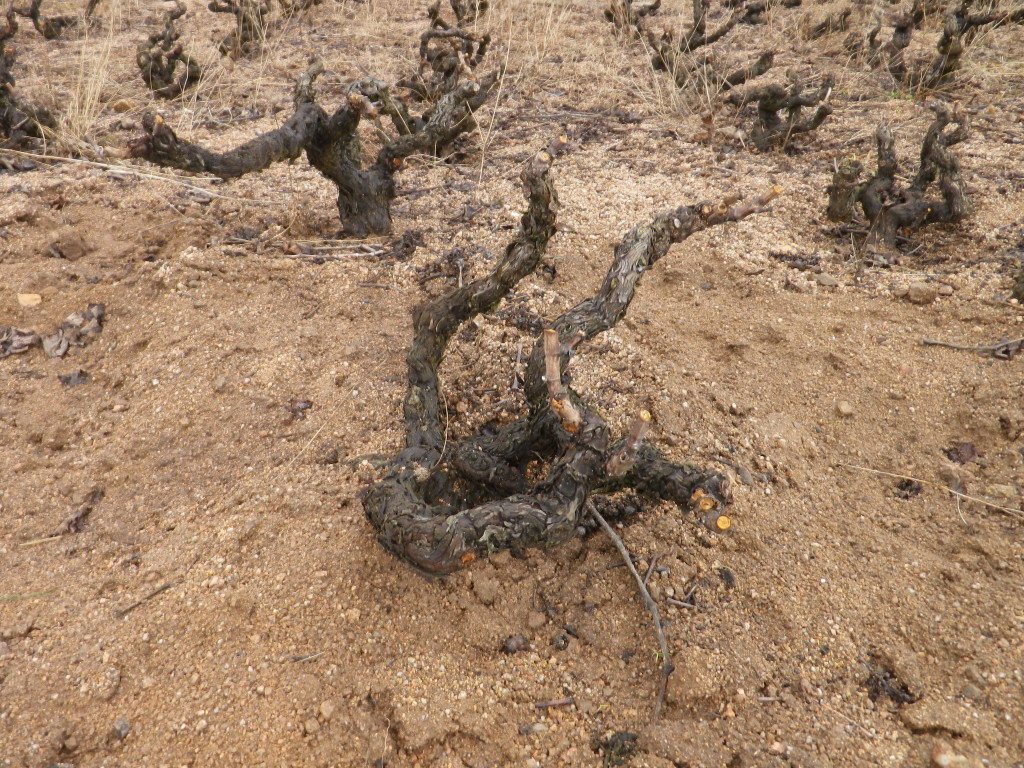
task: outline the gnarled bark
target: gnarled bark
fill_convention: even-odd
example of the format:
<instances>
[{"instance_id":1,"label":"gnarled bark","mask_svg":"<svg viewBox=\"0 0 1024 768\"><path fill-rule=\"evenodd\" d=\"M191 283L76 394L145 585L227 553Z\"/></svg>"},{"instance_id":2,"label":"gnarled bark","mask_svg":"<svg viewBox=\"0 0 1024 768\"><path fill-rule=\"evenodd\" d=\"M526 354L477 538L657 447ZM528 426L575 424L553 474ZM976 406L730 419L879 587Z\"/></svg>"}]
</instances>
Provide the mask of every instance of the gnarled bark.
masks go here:
<instances>
[{"instance_id":1,"label":"gnarled bark","mask_svg":"<svg viewBox=\"0 0 1024 768\"><path fill-rule=\"evenodd\" d=\"M420 65L417 74L398 81L395 85L408 89L413 98L419 101L432 101L453 90L463 78L472 78L474 71L486 54L490 39L488 35L480 36L465 29L465 25L469 24L488 8L485 1L478 6L471 2L451 1L457 20L454 26L445 21L440 14L440 3L436 2L428 8L429 27L421 36L419 49Z\"/></svg>"},{"instance_id":2,"label":"gnarled bark","mask_svg":"<svg viewBox=\"0 0 1024 768\"><path fill-rule=\"evenodd\" d=\"M793 136L815 130L832 112L832 107L826 103L834 82L831 76L827 76L819 88L811 93L804 92L805 84L797 77L788 88L778 83L752 89L742 94L734 92L727 98L728 102L741 107L750 102L757 102L757 116L751 136L759 151L768 151L775 147L785 148ZM810 118L801 119L803 108L818 107ZM785 117L779 115L785 109Z\"/></svg>"},{"instance_id":3,"label":"gnarled bark","mask_svg":"<svg viewBox=\"0 0 1024 768\"><path fill-rule=\"evenodd\" d=\"M350 85L345 102L330 116L316 101L312 84L323 68L318 62L300 77L296 88L295 112L284 125L225 153L217 153L179 138L159 117L145 116L142 122L146 135L132 144L128 153L158 164L193 172L208 172L226 180L266 169L275 162L297 159L304 151L310 164L336 185L338 192L337 206L345 233L357 237L391 232L390 202L396 195L394 176L406 158L414 154L439 154L459 136L476 128L472 113L483 103L499 77L497 73L478 80L468 79L455 85L419 116L414 118L401 98L394 96L385 84L371 77ZM364 168L358 133L359 122L365 117L376 118L382 113L390 116L399 136L385 140L373 163Z\"/></svg>"},{"instance_id":4,"label":"gnarled bark","mask_svg":"<svg viewBox=\"0 0 1024 768\"><path fill-rule=\"evenodd\" d=\"M43 128L54 128L55 122L49 112L21 98L16 91L13 69L15 57L13 51L6 50L6 41L12 38L18 29L13 6L9 6L0 20L0 146L19 147L43 136Z\"/></svg>"},{"instance_id":5,"label":"gnarled bark","mask_svg":"<svg viewBox=\"0 0 1024 768\"><path fill-rule=\"evenodd\" d=\"M651 61L653 69L669 72L679 89L695 88L702 93L717 93L729 90L767 72L774 63L774 51L765 51L751 64L729 72L722 71L710 47L742 23L762 23L769 7L762 2L727 3L731 10L727 18L711 31L708 30L709 0L692 0L694 25L678 38L669 29L657 34L644 28L644 19L654 14L662 6L659 0L645 6L634 6L632 0L615 0L605 12L605 16L621 34L631 38L644 39L652 52ZM786 3L784 7L792 7L792 3Z\"/></svg>"},{"instance_id":6,"label":"gnarled bark","mask_svg":"<svg viewBox=\"0 0 1024 768\"><path fill-rule=\"evenodd\" d=\"M829 190L829 219L844 222L851 220L859 203L870 226L865 246L869 252L887 261L894 260L897 233L902 229L911 229L937 222L957 222L969 213L969 205L959 161L950 148L968 137L970 128L969 117L955 105L952 109L942 101L929 105L936 117L923 138L919 168L910 185L903 189L897 179L899 168L892 135L887 126L881 125L876 131L878 162L876 173L868 180L860 182L861 163L851 159L838 166ZM927 189L937 181L941 198L926 197Z\"/></svg>"},{"instance_id":7,"label":"gnarled bark","mask_svg":"<svg viewBox=\"0 0 1024 768\"><path fill-rule=\"evenodd\" d=\"M658 215L650 225L633 229L616 249L612 265L598 293L557 318L534 347L524 379L530 414L490 435L478 435L457 443L448 456L441 421L438 370L449 340L464 322L493 308L518 282L539 266L554 229L557 198L549 174L554 146L533 159L521 175L529 204L517 235L491 273L414 311L414 337L408 357L408 387L404 405L406 445L390 463L383 479L370 486L363 499L364 509L385 548L422 572L445 575L497 550L556 545L578 534L589 495L628 487L696 509L703 515L715 512L728 498L728 483L718 474L668 462L641 440L643 429L615 442L601 416L569 387L564 367L574 347L614 326L625 315L642 274L666 253L671 245L708 226L738 220L760 209L776 192L747 205L689 205ZM548 465L546 476L532 485L522 470L525 462L539 459Z\"/></svg>"},{"instance_id":8,"label":"gnarled bark","mask_svg":"<svg viewBox=\"0 0 1024 768\"><path fill-rule=\"evenodd\" d=\"M31 19L34 27L45 39L50 40L59 38L67 28L74 26L78 23L78 18L74 16L66 16L48 17L43 14L41 8L43 0L32 0L28 8L20 8L15 11L23 17Z\"/></svg>"},{"instance_id":9,"label":"gnarled bark","mask_svg":"<svg viewBox=\"0 0 1024 768\"><path fill-rule=\"evenodd\" d=\"M176 0L175 8L165 13L163 30L150 35L145 42L139 43L136 59L143 80L156 96L167 99L177 98L189 88L198 83L202 75L202 68L190 55L184 52L182 44L178 42L180 35L176 27L175 21L186 13L186 8L180 0Z\"/></svg>"},{"instance_id":10,"label":"gnarled bark","mask_svg":"<svg viewBox=\"0 0 1024 768\"><path fill-rule=\"evenodd\" d=\"M235 15L235 28L221 40L218 46L220 53L233 59L241 58L257 49L262 42L266 40L270 26L269 16L272 9L268 0L210 0L208 7L210 11L217 13L229 13Z\"/></svg>"},{"instance_id":11,"label":"gnarled bark","mask_svg":"<svg viewBox=\"0 0 1024 768\"><path fill-rule=\"evenodd\" d=\"M936 47L937 52L930 62L910 66L905 59L905 53L910 44L914 30L920 27L927 15L938 10L937 6L921 0L915 0L910 9L897 13L893 20L893 33L889 41L883 44L878 41L882 20L878 18L864 40L848 39L848 47L854 55L860 56L874 66L884 66L895 82L915 91L932 91L949 85L960 66L962 55L981 27L993 27L1008 23L1024 23L1024 8L1011 11L990 10L979 13L970 13L975 0L960 0L949 7L943 25L943 30Z\"/></svg>"}]
</instances>

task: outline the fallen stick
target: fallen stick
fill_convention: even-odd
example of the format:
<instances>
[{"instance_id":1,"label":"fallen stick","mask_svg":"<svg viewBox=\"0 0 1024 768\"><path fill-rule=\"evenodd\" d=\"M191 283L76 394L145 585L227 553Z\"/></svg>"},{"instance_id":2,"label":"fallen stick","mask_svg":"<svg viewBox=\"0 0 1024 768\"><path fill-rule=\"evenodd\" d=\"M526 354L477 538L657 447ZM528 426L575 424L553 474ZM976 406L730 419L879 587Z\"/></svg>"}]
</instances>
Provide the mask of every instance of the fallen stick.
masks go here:
<instances>
[{"instance_id":1,"label":"fallen stick","mask_svg":"<svg viewBox=\"0 0 1024 768\"><path fill-rule=\"evenodd\" d=\"M970 351L990 355L999 359L1011 359L1018 353L1024 350L1024 338L1013 340L1005 339L990 345L964 345L932 339L922 339L921 344L929 346L937 346L964 351Z\"/></svg>"},{"instance_id":2,"label":"fallen stick","mask_svg":"<svg viewBox=\"0 0 1024 768\"><path fill-rule=\"evenodd\" d=\"M646 607L652 616L662 659L661 677L653 717L654 721L659 719L665 698L668 680L674 668L662 626L660 614L656 603L650 594L644 582L634 565L630 554L624 543L596 508L593 503L588 500L587 509L613 542L623 558L625 564L635 579Z\"/></svg>"}]
</instances>

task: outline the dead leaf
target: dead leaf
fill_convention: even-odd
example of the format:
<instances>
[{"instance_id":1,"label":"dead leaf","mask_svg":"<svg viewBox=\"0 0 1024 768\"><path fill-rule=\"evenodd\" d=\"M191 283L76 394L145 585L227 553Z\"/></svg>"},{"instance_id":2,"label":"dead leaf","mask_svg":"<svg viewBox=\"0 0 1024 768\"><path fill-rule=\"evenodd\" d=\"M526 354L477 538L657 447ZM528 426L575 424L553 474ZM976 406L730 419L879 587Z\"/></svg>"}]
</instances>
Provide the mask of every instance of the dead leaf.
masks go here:
<instances>
[{"instance_id":1,"label":"dead leaf","mask_svg":"<svg viewBox=\"0 0 1024 768\"><path fill-rule=\"evenodd\" d=\"M40 338L34 331L5 326L0 326L0 359L5 358L13 354L21 353L40 343Z\"/></svg>"}]
</instances>

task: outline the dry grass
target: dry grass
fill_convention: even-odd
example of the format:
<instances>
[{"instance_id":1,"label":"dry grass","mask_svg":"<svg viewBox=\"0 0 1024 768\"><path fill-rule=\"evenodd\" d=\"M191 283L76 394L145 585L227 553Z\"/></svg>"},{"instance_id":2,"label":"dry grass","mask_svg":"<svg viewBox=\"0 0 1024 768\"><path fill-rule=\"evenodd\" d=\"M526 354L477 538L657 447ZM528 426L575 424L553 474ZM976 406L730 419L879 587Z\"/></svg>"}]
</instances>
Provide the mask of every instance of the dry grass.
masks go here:
<instances>
[{"instance_id":1,"label":"dry grass","mask_svg":"<svg viewBox=\"0 0 1024 768\"><path fill-rule=\"evenodd\" d=\"M203 138L203 124L226 127L225 114L254 116L243 121L248 130L265 130L277 124L290 103L293 79L312 55L322 57L328 70L320 82L326 105L335 101L350 80L371 74L389 82L416 69L418 39L425 27L426 2L412 4L391 0L326 3L295 15L274 14L272 30L255 55L232 62L220 57L215 46L233 21L228 15L211 13L199 2L178 24L184 46L205 68L199 84L174 103L157 100L143 85L134 62L135 46L160 23L164 8L142 7L137 0L110 0L100 5L91 26L82 24L58 44L40 41L32 29L21 33L28 45L21 46L19 66L31 72L20 83L32 97L55 108L60 124L48 137L50 152L102 158L104 145L120 145L125 138L109 131L118 120L137 118L144 110L159 110L183 137ZM493 43L483 71L503 65L508 73L499 90L478 115L481 142L487 152L503 109L548 101L585 111L622 108L667 121L719 112L721 93L705 79L695 78L694 87L677 88L672 73L655 71L645 41L618 39L603 17L604 0L509 0L497 3L474 23L474 30L492 35ZM775 68L762 79L780 79L788 67L796 67L804 77L817 75L807 63L824 50L838 64L836 93L879 98L894 90L879 73L860 70L843 50L842 41L850 31L863 31L877 12L891 17L892 7L883 2L857 4L849 29L817 41L805 42L798 33L802 25L846 6L846 1L835 0L775 14L765 26L739 27L714 46L719 70L730 71L751 61L761 49L779 50ZM1024 49L1024 29L1018 26L984 30L964 54L965 80L1008 98L1024 85L1024 66L1005 51ZM667 0L661 12L646 23L655 32L667 27L679 33L693 24L689 0ZM916 36L908 57L914 65L932 58L941 20L932 18ZM892 32L886 24L881 39Z\"/></svg>"}]
</instances>

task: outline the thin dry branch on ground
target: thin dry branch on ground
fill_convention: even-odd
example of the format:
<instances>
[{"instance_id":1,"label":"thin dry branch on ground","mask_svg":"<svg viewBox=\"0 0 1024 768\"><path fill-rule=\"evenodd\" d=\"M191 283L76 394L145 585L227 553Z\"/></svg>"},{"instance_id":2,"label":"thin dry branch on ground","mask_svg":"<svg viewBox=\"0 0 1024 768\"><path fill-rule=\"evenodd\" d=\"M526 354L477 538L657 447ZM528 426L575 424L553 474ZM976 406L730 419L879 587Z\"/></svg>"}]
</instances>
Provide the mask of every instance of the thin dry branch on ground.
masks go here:
<instances>
[{"instance_id":1,"label":"thin dry branch on ground","mask_svg":"<svg viewBox=\"0 0 1024 768\"><path fill-rule=\"evenodd\" d=\"M532 158L522 175L528 203L518 234L490 274L414 310L414 336L408 357L408 388L404 403L405 447L389 463L384 477L367 490L362 504L384 547L417 569L430 574L447 574L498 550L557 545L576 535L584 525L586 502L594 495L629 489L698 510L702 520L721 517L719 509L729 498L727 478L717 473L667 461L643 439L643 429L615 442L605 421L587 401L570 387L565 368L575 348L615 326L625 316L642 275L676 243L707 227L744 218L762 209L778 190L749 203L696 204L661 213L650 224L631 230L616 248L610 269L597 293L555 319L534 346L523 381L530 412L514 423L449 444L443 427L438 370L450 339L463 323L493 308L524 278L539 267L554 231L557 197L549 174L556 145ZM548 466L542 481L531 483L525 466L537 460Z\"/></svg>"},{"instance_id":2,"label":"thin dry branch on ground","mask_svg":"<svg viewBox=\"0 0 1024 768\"><path fill-rule=\"evenodd\" d=\"M19 96L15 88L15 80L13 69L15 59L14 52L6 49L6 42L13 37L18 28L13 6L9 6L4 15L0 19L0 147L19 147L24 146L34 139L43 138L43 129L55 127L55 121L48 111L37 106Z\"/></svg>"},{"instance_id":3,"label":"thin dry branch on ground","mask_svg":"<svg viewBox=\"0 0 1024 768\"><path fill-rule=\"evenodd\" d=\"M345 234L357 237L391 232L390 202L396 197L395 175L409 156L416 154L441 154L458 136L476 129L473 113L487 98L501 74L496 72L478 80L466 73L420 115L414 117L404 99L394 94L386 84L370 76L349 85L344 103L331 116L316 101L313 83L323 68L318 62L303 74L296 85L294 114L284 125L225 153L217 153L178 138L159 116L147 115L142 119L146 135L131 144L128 153L161 165L193 172L208 172L227 180L266 169L275 162L297 159L304 151L309 163L338 187L337 206ZM364 169L358 131L362 118L375 119L383 142L374 162ZM383 115L390 118L397 136L387 136L377 119Z\"/></svg>"},{"instance_id":4,"label":"thin dry branch on ground","mask_svg":"<svg viewBox=\"0 0 1024 768\"><path fill-rule=\"evenodd\" d=\"M789 87L777 83L753 88L741 93L733 90L725 101L741 108L746 104L757 102L757 114L751 136L756 147L762 151L768 151L775 147L786 148L794 136L812 131L821 125L832 112L832 107L827 102L834 83L832 76L826 76L820 86L812 92L806 92L806 83L795 75ZM803 109L817 106L812 116L802 119ZM785 110L785 117L779 114Z\"/></svg>"},{"instance_id":5,"label":"thin dry branch on ground","mask_svg":"<svg viewBox=\"0 0 1024 768\"><path fill-rule=\"evenodd\" d=\"M875 134L878 159L877 169L874 175L865 181L860 180L862 169L860 162L850 157L838 166L829 189L828 217L835 222L852 222L859 204L870 224L866 244L869 253L890 262L895 259L897 233L901 230L913 229L937 222L958 222L969 213L969 205L959 161L950 148L968 137L970 129L969 117L958 106L936 101L929 106L935 114L935 119L924 136L918 171L908 187L903 188L898 179L899 167L891 131L884 125L878 127ZM936 181L942 198L926 197L928 188Z\"/></svg>"},{"instance_id":6,"label":"thin dry branch on ground","mask_svg":"<svg viewBox=\"0 0 1024 768\"><path fill-rule=\"evenodd\" d=\"M163 29L150 35L146 40L138 45L136 60L143 80L156 96L166 99L174 99L199 82L202 75L202 68L189 54L185 53L182 45L179 41L180 33L174 23L186 13L186 8L180 0L176 0L175 7L165 14Z\"/></svg>"}]
</instances>

